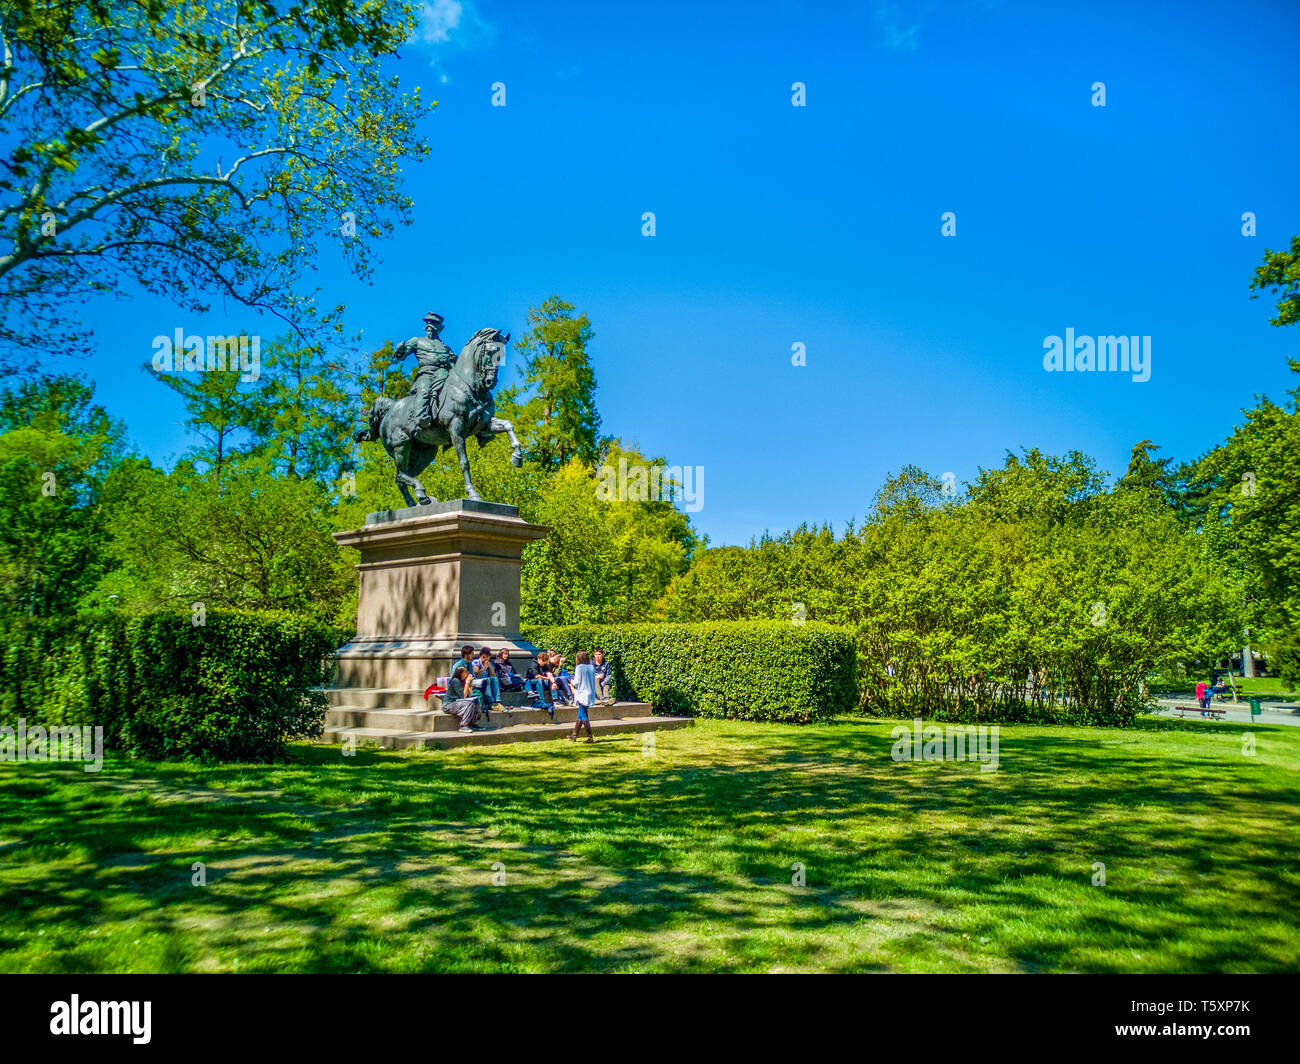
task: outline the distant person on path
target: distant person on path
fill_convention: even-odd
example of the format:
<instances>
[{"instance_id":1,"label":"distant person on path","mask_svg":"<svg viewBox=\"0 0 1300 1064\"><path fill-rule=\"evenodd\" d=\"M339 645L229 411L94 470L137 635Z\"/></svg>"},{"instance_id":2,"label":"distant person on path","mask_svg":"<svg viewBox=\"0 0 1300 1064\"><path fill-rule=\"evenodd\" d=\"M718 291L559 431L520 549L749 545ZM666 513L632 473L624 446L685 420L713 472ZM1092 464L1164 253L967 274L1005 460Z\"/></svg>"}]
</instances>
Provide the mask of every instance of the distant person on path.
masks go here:
<instances>
[{"instance_id":1,"label":"distant person on path","mask_svg":"<svg viewBox=\"0 0 1300 1064\"><path fill-rule=\"evenodd\" d=\"M1204 681L1200 681L1196 685L1195 691L1198 704L1202 710L1206 709L1208 704L1206 692L1208 687Z\"/></svg>"},{"instance_id":2,"label":"distant person on path","mask_svg":"<svg viewBox=\"0 0 1300 1064\"><path fill-rule=\"evenodd\" d=\"M597 698L596 705L609 705L614 703L612 687L613 679L611 665L606 659L602 648L597 648L594 652L594 659L593 668L596 678Z\"/></svg>"},{"instance_id":3,"label":"distant person on path","mask_svg":"<svg viewBox=\"0 0 1300 1064\"><path fill-rule=\"evenodd\" d=\"M458 663L454 668L448 687L447 695L442 708L460 720L459 732L470 732L479 721L480 713L479 701L475 694L472 682L472 674L464 664Z\"/></svg>"},{"instance_id":4,"label":"distant person on path","mask_svg":"<svg viewBox=\"0 0 1300 1064\"><path fill-rule=\"evenodd\" d=\"M584 724L587 731L587 743L594 743L589 716L589 710L596 700L596 674L586 651L579 651L573 684L574 698L578 707L574 731L570 741L576 741Z\"/></svg>"}]
</instances>

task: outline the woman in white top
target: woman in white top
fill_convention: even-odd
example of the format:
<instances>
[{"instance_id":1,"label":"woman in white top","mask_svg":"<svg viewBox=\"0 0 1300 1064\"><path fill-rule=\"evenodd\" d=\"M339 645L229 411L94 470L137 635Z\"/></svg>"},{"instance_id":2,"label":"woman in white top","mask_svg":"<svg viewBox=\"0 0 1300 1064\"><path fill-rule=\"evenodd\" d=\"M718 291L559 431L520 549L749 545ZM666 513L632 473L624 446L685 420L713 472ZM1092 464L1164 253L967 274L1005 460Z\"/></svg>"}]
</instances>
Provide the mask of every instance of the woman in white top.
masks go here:
<instances>
[{"instance_id":1,"label":"woman in white top","mask_svg":"<svg viewBox=\"0 0 1300 1064\"><path fill-rule=\"evenodd\" d=\"M593 742L588 710L596 699L596 679L594 667L590 663L587 651L578 651L577 664L572 682L573 696L578 708L574 731L570 741L577 741L581 729L585 724L587 732L587 743Z\"/></svg>"}]
</instances>

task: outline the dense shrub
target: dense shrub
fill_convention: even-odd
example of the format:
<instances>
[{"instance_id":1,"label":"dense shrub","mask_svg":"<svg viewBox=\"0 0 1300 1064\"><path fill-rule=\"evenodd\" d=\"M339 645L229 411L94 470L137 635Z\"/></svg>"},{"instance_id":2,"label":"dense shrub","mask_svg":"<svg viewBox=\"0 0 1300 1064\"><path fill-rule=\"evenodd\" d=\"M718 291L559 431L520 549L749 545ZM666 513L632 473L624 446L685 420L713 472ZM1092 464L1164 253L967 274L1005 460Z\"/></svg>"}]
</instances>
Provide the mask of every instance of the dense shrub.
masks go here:
<instances>
[{"instance_id":1,"label":"dense shrub","mask_svg":"<svg viewBox=\"0 0 1300 1064\"><path fill-rule=\"evenodd\" d=\"M809 721L852 710L856 700L854 639L851 632L821 624L796 625L767 621L678 624L578 625L537 628L525 636L539 646L566 654L571 672L577 650L603 647L612 663L618 698L650 702L658 712L763 721Z\"/></svg>"},{"instance_id":2,"label":"dense shrub","mask_svg":"<svg viewBox=\"0 0 1300 1064\"><path fill-rule=\"evenodd\" d=\"M24 717L29 724L103 725L106 747L154 759L271 760L283 755L286 740L319 734L324 716L324 696L315 689L328 683L331 654L348 634L293 614L259 611L208 612L202 625L192 624L190 613L106 614L54 619L7 619L0 623L0 724Z\"/></svg>"},{"instance_id":3,"label":"dense shrub","mask_svg":"<svg viewBox=\"0 0 1300 1064\"><path fill-rule=\"evenodd\" d=\"M914 467L886 481L864 523L837 537L830 528L802 528L782 536L696 554L691 570L673 583L659 605L663 619L732 620L789 617L796 603L807 618L851 629L857 637L860 705L871 714L962 721L1026 721L1125 726L1151 705L1147 677L1222 657L1241 636L1243 591L1205 535L1182 522L1144 480L1140 448L1131 474L1107 490L1104 476L1083 456L1009 455L1003 469L983 470L962 494Z\"/></svg>"}]
</instances>

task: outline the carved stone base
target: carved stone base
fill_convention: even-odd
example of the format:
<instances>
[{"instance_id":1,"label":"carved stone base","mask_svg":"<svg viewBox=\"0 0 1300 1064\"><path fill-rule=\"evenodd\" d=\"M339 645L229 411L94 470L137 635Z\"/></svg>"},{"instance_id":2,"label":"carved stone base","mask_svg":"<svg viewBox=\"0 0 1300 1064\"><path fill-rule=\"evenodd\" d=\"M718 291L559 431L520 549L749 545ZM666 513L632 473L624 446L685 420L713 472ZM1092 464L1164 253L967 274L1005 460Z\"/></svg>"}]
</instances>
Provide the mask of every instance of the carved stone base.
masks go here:
<instances>
[{"instance_id":1,"label":"carved stone base","mask_svg":"<svg viewBox=\"0 0 1300 1064\"><path fill-rule=\"evenodd\" d=\"M523 546L546 535L546 527L523 522L514 506L466 500L452 501L367 515L363 528L333 534L339 545L357 550L360 585L356 637L340 649L334 687L397 690L421 689L449 672L463 645L511 648L516 668L520 673L537 650L520 636L520 576Z\"/></svg>"}]
</instances>

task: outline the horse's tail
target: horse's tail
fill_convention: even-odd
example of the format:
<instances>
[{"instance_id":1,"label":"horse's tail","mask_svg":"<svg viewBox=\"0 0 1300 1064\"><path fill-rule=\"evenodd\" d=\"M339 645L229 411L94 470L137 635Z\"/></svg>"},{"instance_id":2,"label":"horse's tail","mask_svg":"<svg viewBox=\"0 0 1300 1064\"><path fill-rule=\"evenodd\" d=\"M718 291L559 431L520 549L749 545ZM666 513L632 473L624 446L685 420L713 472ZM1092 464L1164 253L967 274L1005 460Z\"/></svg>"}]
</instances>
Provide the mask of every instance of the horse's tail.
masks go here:
<instances>
[{"instance_id":1,"label":"horse's tail","mask_svg":"<svg viewBox=\"0 0 1300 1064\"><path fill-rule=\"evenodd\" d=\"M394 404L394 400L388 397L380 396L373 401L368 411L363 412L364 422L357 430L354 435L354 440L359 443L374 441L379 438L379 428L384 416Z\"/></svg>"}]
</instances>

